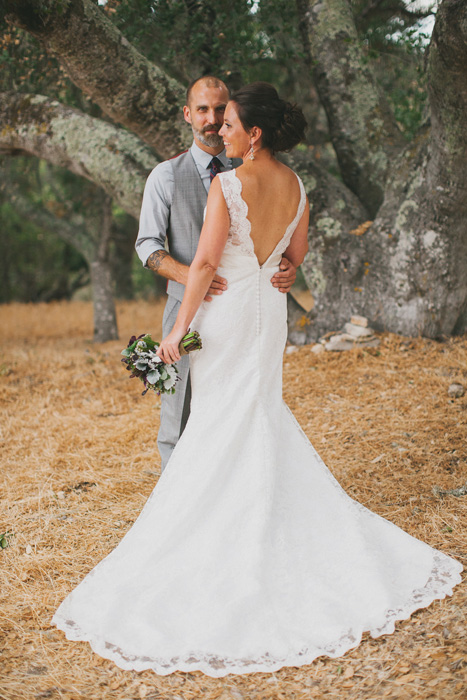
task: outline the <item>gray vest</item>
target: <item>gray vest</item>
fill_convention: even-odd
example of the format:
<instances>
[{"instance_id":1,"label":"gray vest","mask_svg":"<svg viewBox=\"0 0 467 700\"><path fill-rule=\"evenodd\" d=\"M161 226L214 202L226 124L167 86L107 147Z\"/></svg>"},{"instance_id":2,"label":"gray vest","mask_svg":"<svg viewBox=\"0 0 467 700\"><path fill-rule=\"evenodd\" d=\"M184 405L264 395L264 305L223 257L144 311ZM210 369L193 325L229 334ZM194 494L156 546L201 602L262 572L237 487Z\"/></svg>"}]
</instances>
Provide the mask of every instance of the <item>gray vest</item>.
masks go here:
<instances>
[{"instance_id":1,"label":"gray vest","mask_svg":"<svg viewBox=\"0 0 467 700\"><path fill-rule=\"evenodd\" d=\"M183 264L190 265L195 255L199 241L207 198L207 194L190 151L188 151L171 160L174 178L174 194L171 207L167 235L170 255L175 259ZM170 279L167 288L167 294L174 297L179 301L182 301L185 286ZM238 167L243 162L239 159L233 159L233 167Z\"/></svg>"}]
</instances>

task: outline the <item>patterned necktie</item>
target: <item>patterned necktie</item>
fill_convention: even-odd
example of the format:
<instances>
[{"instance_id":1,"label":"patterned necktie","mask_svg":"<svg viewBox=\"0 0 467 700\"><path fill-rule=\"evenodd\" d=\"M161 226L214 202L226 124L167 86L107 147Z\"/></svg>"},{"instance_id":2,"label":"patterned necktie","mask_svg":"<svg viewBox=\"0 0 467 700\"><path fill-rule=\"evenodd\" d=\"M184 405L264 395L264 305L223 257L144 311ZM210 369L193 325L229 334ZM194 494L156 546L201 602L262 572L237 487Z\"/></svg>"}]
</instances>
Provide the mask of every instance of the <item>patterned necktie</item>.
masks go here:
<instances>
[{"instance_id":1,"label":"patterned necktie","mask_svg":"<svg viewBox=\"0 0 467 700\"><path fill-rule=\"evenodd\" d=\"M208 166L206 166L210 168L210 181L211 183L215 176L221 172L221 168L222 164L220 160L216 157L213 157Z\"/></svg>"}]
</instances>

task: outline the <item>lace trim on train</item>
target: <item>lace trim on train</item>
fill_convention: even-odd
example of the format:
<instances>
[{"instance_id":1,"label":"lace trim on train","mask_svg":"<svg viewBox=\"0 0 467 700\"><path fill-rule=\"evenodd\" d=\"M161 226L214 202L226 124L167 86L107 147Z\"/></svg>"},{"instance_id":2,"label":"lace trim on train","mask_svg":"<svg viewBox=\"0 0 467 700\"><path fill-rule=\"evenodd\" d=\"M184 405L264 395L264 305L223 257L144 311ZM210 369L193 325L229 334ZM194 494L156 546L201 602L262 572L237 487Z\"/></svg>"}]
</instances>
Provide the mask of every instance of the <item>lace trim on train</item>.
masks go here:
<instances>
[{"instance_id":1,"label":"lace trim on train","mask_svg":"<svg viewBox=\"0 0 467 700\"><path fill-rule=\"evenodd\" d=\"M302 666L310 663L319 656L339 657L360 643L364 629L346 631L333 643L325 646L292 650L285 658L275 658L267 654L254 659L236 658L225 658L214 655L198 655L194 652L187 656L168 659L128 655L124 650L97 637L89 636L71 620L67 620L56 614L52 622L65 633L68 639L75 641L88 641L94 651L103 657L111 660L123 669L141 671L151 669L160 675L167 675L176 671L186 672L199 670L212 677L220 677L230 674L243 674L253 672L273 672L285 666ZM387 610L381 617L380 623L369 631L373 638L394 632L395 622L409 618L412 613L421 608L425 608L435 600L451 595L453 587L461 581L462 564L440 552L435 552L431 575L423 588L416 589L404 605L394 609Z\"/></svg>"}]
</instances>

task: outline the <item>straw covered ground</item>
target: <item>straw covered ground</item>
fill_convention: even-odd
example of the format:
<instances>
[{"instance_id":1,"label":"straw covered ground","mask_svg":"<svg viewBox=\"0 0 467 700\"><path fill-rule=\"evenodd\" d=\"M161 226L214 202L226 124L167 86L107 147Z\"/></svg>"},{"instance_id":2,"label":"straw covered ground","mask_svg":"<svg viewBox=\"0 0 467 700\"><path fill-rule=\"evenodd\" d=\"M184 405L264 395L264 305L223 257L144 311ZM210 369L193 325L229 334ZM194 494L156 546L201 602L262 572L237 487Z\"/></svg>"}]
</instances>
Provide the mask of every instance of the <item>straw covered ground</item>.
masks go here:
<instances>
[{"instance_id":1,"label":"straw covered ground","mask_svg":"<svg viewBox=\"0 0 467 700\"><path fill-rule=\"evenodd\" d=\"M167 677L123 671L92 653L87 644L70 642L49 624L56 606L84 575L116 545L138 514L157 480L159 471L156 441L160 403L154 395L141 396L141 384L129 380L120 363L119 351L132 333L150 332L159 337L162 308L161 303L121 303L118 310L121 341L98 346L88 341L92 333L91 304L75 302L46 305L9 305L0 307L1 356L0 361L2 500L0 533L10 532L9 547L0 551L0 698L10 700L71 699L266 700L318 698L333 700L418 699L460 700L467 697L467 599L465 581L450 596L397 625L395 634L375 640L366 637L360 646L340 659L322 659L300 669L286 668L272 674L254 674L213 679L198 673L178 673ZM348 493L398 526L467 564L467 496L437 494L432 489L453 490L466 484L466 445L467 395L452 400L446 392L451 381L467 385L467 337L441 343L420 339L412 340L388 334L381 336L381 348L315 356L307 346L284 355L285 398L306 432Z\"/></svg>"}]
</instances>

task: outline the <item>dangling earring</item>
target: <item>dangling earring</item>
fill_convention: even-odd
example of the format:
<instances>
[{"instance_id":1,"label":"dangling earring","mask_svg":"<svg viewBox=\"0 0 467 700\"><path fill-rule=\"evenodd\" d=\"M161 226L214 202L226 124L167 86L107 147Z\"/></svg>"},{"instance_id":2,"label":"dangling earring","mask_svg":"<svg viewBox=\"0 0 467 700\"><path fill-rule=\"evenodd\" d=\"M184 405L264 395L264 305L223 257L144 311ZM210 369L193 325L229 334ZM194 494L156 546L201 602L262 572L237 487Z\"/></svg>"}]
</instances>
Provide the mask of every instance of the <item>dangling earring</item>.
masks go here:
<instances>
[{"instance_id":1,"label":"dangling earring","mask_svg":"<svg viewBox=\"0 0 467 700\"><path fill-rule=\"evenodd\" d=\"M250 140L250 150L249 159L253 161L255 159L254 155L254 151L252 142Z\"/></svg>"}]
</instances>

